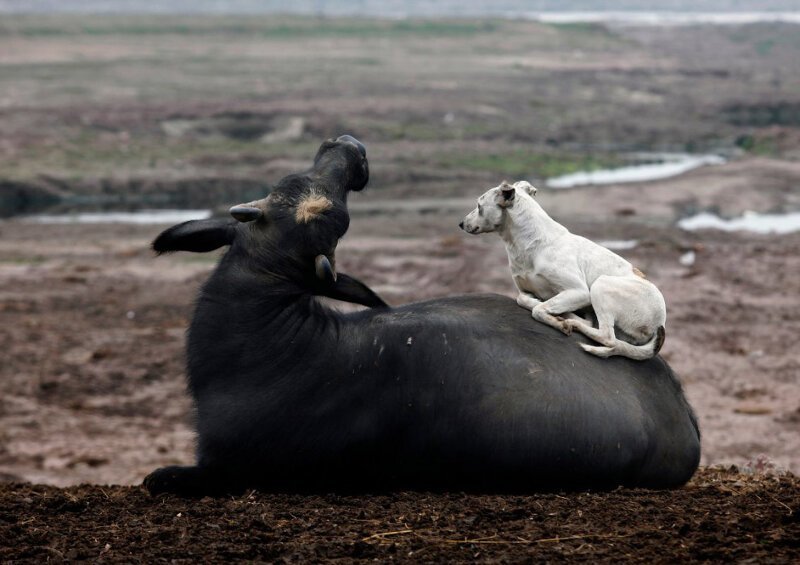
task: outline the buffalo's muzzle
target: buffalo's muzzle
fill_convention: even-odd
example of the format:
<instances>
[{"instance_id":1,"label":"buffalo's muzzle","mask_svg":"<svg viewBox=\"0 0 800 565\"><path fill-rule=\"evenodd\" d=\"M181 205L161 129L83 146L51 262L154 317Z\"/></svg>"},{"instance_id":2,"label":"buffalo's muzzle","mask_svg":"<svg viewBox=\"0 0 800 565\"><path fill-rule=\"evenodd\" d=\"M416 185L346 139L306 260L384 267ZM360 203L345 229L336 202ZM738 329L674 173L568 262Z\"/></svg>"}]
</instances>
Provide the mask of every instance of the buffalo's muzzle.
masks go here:
<instances>
[{"instance_id":1,"label":"buffalo's muzzle","mask_svg":"<svg viewBox=\"0 0 800 565\"><path fill-rule=\"evenodd\" d=\"M340 142L349 143L355 146L363 157L366 157L366 148L362 143L352 136L348 135L342 135L335 141Z\"/></svg>"}]
</instances>

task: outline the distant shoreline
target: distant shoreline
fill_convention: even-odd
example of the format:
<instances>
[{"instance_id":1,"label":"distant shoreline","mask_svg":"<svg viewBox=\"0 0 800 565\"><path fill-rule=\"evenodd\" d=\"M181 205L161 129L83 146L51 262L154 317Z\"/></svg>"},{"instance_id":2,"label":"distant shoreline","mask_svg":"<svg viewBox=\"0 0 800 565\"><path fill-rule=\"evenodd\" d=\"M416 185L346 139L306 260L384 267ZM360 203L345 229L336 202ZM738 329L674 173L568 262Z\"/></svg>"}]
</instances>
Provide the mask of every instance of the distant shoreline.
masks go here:
<instances>
[{"instance_id":1,"label":"distant shoreline","mask_svg":"<svg viewBox=\"0 0 800 565\"><path fill-rule=\"evenodd\" d=\"M330 18L358 18L395 20L412 19L477 19L481 18L524 19L550 24L611 24L635 26L739 25L762 23L777 23L800 24L800 10L745 10L733 11L641 10L543 10L505 9L501 6L489 6L480 8L464 7L457 9L452 5L419 6L396 2L377 6L365 1L348 3L344 6L337 2L297 2L290 9L287 2L256 3L247 1L227 3L223 9L219 4L198 2L192 8L178 7L168 2L155 4L127 1L119 2L98 0L72 4L46 1L19 2L12 0L0 0L0 14L13 15L92 15L119 16L152 15L187 16L251 16L255 15L316 16Z\"/></svg>"},{"instance_id":2,"label":"distant shoreline","mask_svg":"<svg viewBox=\"0 0 800 565\"><path fill-rule=\"evenodd\" d=\"M616 23L630 25L670 25L674 26L689 25L741 25L759 23L785 23L800 24L800 11L790 12L702 12L638 11L608 11L582 12L530 12L518 15L526 18L544 23L559 24L582 23Z\"/></svg>"}]
</instances>

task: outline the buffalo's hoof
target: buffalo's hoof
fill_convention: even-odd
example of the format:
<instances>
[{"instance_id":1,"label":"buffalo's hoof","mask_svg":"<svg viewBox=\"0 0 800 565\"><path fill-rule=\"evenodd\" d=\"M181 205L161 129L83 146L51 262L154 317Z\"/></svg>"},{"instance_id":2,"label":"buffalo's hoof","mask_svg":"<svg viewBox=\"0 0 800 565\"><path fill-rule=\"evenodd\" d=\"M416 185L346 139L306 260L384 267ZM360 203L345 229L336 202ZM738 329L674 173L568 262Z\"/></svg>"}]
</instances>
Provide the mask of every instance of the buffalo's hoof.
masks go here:
<instances>
[{"instance_id":1,"label":"buffalo's hoof","mask_svg":"<svg viewBox=\"0 0 800 565\"><path fill-rule=\"evenodd\" d=\"M155 470L144 479L143 484L151 495L169 493L181 496L202 496L215 489L209 482L207 473L202 469L198 467L170 466Z\"/></svg>"},{"instance_id":2,"label":"buffalo's hoof","mask_svg":"<svg viewBox=\"0 0 800 565\"><path fill-rule=\"evenodd\" d=\"M144 478L143 483L151 495L166 493L176 493L180 491L181 479L185 474L185 467L171 466L158 469L152 472Z\"/></svg>"},{"instance_id":3,"label":"buffalo's hoof","mask_svg":"<svg viewBox=\"0 0 800 565\"><path fill-rule=\"evenodd\" d=\"M227 474L218 469L208 467L190 466L170 466L157 469L144 478L143 484L151 495L166 493L187 497L221 496L231 494L240 494L247 484L240 481L232 481Z\"/></svg>"}]
</instances>

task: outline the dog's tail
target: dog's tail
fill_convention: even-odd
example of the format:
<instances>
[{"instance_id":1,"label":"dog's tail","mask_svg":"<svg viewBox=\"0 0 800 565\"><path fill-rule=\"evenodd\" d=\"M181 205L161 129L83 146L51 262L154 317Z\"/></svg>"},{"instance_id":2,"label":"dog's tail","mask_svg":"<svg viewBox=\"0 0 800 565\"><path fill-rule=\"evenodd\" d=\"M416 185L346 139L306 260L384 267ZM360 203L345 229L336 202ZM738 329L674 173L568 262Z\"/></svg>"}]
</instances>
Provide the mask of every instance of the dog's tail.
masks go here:
<instances>
[{"instance_id":1,"label":"dog's tail","mask_svg":"<svg viewBox=\"0 0 800 565\"><path fill-rule=\"evenodd\" d=\"M579 344L585 351L596 356L605 358L617 355L627 357L636 360L645 360L654 357L661 349L665 340L665 327L660 325L656 332L653 336L650 341L642 345L634 345L622 340L616 339L614 345L609 347L605 346L592 346L584 343Z\"/></svg>"}]
</instances>

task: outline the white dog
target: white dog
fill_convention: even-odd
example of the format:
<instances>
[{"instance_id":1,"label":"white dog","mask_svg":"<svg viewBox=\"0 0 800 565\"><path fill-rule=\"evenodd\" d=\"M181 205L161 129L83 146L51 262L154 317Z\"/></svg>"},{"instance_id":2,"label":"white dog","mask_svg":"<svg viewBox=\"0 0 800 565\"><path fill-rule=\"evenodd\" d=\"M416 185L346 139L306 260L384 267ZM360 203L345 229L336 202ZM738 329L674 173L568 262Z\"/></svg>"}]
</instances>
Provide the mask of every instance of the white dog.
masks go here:
<instances>
[{"instance_id":1,"label":"white dog","mask_svg":"<svg viewBox=\"0 0 800 565\"><path fill-rule=\"evenodd\" d=\"M461 221L460 227L468 233L475 234L497 231L505 243L513 279L520 293L517 299L519 305L532 311L532 317L569 335L575 329L603 346L580 345L587 352L602 357L619 355L638 360L648 359L657 354L663 344L665 333L666 309L664 298L655 285L645 279L643 274L626 260L607 249L585 238L573 234L550 217L533 197L537 189L524 180L511 185L506 182L485 192L478 200L478 206ZM589 307L593 308L598 324L598 329L572 313ZM614 328L628 338L630 342L617 339Z\"/></svg>"}]
</instances>

